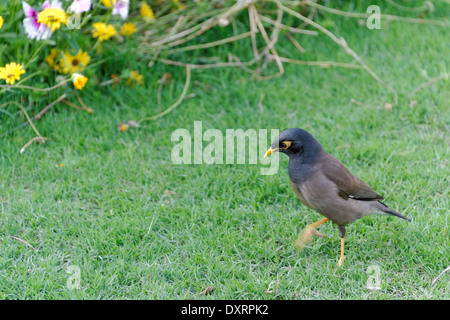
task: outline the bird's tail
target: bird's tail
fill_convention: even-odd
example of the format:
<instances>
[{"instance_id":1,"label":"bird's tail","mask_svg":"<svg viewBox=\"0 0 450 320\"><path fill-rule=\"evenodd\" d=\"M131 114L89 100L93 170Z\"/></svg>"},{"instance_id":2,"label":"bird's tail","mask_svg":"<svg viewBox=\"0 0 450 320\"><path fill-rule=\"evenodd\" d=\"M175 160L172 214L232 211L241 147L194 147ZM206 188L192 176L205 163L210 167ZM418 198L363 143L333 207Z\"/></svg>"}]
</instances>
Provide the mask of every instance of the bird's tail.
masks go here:
<instances>
[{"instance_id":1,"label":"bird's tail","mask_svg":"<svg viewBox=\"0 0 450 320\"><path fill-rule=\"evenodd\" d=\"M377 209L385 213L398 217L407 221L409 221L411 220L405 217L399 213L393 210L380 201L378 201Z\"/></svg>"}]
</instances>

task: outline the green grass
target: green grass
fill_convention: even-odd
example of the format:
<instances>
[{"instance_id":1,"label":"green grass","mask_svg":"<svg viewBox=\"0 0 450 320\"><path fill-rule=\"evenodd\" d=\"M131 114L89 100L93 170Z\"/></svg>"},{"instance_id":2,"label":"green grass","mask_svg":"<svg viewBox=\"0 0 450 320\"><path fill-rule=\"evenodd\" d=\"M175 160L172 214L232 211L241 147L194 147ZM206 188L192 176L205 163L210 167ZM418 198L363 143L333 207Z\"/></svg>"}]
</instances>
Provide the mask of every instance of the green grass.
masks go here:
<instances>
[{"instance_id":1,"label":"green grass","mask_svg":"<svg viewBox=\"0 0 450 320\"><path fill-rule=\"evenodd\" d=\"M449 81L440 81L416 93L417 106L409 107L409 93L422 83L448 70L450 48L447 28L393 22L373 31L359 27L356 20L338 19L339 32L347 41L384 80L399 91L399 104L390 112L384 111L383 104L392 101L392 95L363 71L334 68L328 69L286 65L286 74L278 79L264 82L252 80L246 72L233 69L193 71L189 98L170 114L157 121L144 123L141 128L119 133L114 126L121 122L161 112L156 106L156 80L165 72L173 73L173 80L163 91L163 105L168 106L176 100L184 84L184 69L159 65L143 72L146 80L144 87L97 88L91 83L82 93L83 100L96 111L91 115L58 104L36 124L42 135L51 138L45 145L33 145L20 155L19 150L34 134L30 127L18 130L0 140L0 298L5 299L449 299L449 272L432 286L431 281L449 265L449 100ZM325 223L319 229L329 237L314 240L302 253L293 244L302 227L319 219L319 215L301 204L290 187L287 172L287 157L280 157L280 172L273 176L260 176L260 165L173 165L170 157L172 146L171 133L179 127L192 131L195 120L203 120L203 129L260 129L300 127L309 131L353 172L386 197L386 204L410 218L412 222L384 216L368 216L347 226L345 266L338 268L339 240L337 227ZM351 61L337 46L322 35L315 39L298 37L307 51L301 59ZM11 105L0 121L0 134L22 123ZM369 278L368 268L377 264L380 269L381 291L363 290ZM74 265L80 269L81 288L72 290L66 284L68 277L67 268ZM41 110L46 104L39 99L25 97L29 113ZM286 41L279 50L282 55L293 54L293 46ZM208 286L214 286L214 292L206 297L198 294ZM231 44L228 48L244 51L248 48ZM28 242L36 251L17 240L13 236ZM209 84L209 92L196 83ZM351 99L362 102L363 106L351 103ZM56 91L49 100L58 96Z\"/></svg>"}]
</instances>

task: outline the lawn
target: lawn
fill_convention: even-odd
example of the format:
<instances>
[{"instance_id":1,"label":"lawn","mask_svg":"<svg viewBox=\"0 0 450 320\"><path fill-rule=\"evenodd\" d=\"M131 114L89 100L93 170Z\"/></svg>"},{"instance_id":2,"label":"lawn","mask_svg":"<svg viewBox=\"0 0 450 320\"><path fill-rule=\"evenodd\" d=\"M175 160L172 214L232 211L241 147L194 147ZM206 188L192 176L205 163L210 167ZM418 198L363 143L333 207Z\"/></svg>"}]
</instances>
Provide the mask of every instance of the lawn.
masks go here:
<instances>
[{"instance_id":1,"label":"lawn","mask_svg":"<svg viewBox=\"0 0 450 320\"><path fill-rule=\"evenodd\" d=\"M285 64L285 75L269 81L256 81L245 71L235 68L193 70L188 96L175 110L158 120L143 122L140 127L121 132L115 126L121 122L156 114L171 105L182 92L186 69L157 63L151 68L141 67L145 82L142 86L88 87L80 93L86 104L95 111L91 114L59 103L35 123L42 135L50 139L43 145L34 144L20 155L21 147L35 135L29 125L0 138L0 299L450 299L448 272L432 283L449 264L449 160L450 99L448 78L426 86L410 97L410 93L422 84L448 71L450 46L447 27L392 22L383 24L380 30L370 30L358 24L358 20L339 17L330 29L344 37L349 45L380 77L398 91L398 103L389 112L384 105L393 101L393 94L362 70L292 65ZM344 267L338 267L339 235L337 227L329 223L318 228L327 238L317 238L302 252L293 245L300 231L321 216L300 203L289 184L286 156L280 154L280 170L275 176L260 175L261 164L174 165L171 159L173 131L183 127L193 133L194 121L202 121L203 129L280 129L299 127L311 132L328 151L342 161L348 168L386 198L386 204L411 219L409 223L394 217L368 216L347 226L346 259ZM298 37L307 52L299 54L287 39L280 43L279 52L310 60L352 61L341 48L322 34L317 37ZM19 111L10 106L0 116L0 135L20 125ZM156 104L157 81L165 71L173 75L170 83L162 89L162 110ZM29 98L23 93L29 113L38 112L47 104L38 97ZM217 50L235 50L248 54L248 42L238 42ZM444 4L435 14L435 18L450 16L450 6ZM365 289L378 276L381 290ZM198 294L211 285L215 290L209 295ZM49 102L61 94L51 92ZM79 284L70 281L77 275ZM179 61L190 56L178 55Z\"/></svg>"}]
</instances>

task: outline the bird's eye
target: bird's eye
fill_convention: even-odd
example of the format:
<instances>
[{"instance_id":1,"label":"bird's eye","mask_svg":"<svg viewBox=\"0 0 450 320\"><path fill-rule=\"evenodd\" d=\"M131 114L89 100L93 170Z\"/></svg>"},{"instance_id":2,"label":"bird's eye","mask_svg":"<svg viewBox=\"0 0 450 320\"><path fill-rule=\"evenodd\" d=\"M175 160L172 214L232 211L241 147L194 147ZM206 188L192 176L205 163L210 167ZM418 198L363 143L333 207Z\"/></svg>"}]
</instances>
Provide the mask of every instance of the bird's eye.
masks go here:
<instances>
[{"instance_id":1,"label":"bird's eye","mask_svg":"<svg viewBox=\"0 0 450 320\"><path fill-rule=\"evenodd\" d=\"M293 141L283 141L280 146L281 148L286 149L287 149L291 146L292 142Z\"/></svg>"}]
</instances>

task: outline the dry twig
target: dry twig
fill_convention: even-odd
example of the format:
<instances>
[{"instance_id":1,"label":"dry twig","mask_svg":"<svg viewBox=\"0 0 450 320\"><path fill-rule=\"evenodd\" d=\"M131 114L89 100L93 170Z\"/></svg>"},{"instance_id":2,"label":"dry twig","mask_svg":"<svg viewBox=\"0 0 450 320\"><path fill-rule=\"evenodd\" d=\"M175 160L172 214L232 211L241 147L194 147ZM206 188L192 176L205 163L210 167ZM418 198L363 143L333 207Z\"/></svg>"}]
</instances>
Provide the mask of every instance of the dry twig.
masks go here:
<instances>
[{"instance_id":1,"label":"dry twig","mask_svg":"<svg viewBox=\"0 0 450 320\"><path fill-rule=\"evenodd\" d=\"M38 114L31 119L28 116L28 115L22 105L21 105L14 101L9 101L2 105L3 106L9 104L14 104L18 106L24 113L27 118L28 122L26 122L0 135L0 137L6 136L7 135L19 129L28 125L31 125L34 131L40 136L40 135L37 130L34 126L32 120L39 120L45 112L49 110L51 106L52 106L58 102L62 101L66 96L66 94L64 94L61 96L56 100L48 105Z\"/></svg>"},{"instance_id":2,"label":"dry twig","mask_svg":"<svg viewBox=\"0 0 450 320\"><path fill-rule=\"evenodd\" d=\"M30 244L24 240L19 238L20 237L12 236L10 237L12 238L20 242L21 242L26 245L32 249L33 249L34 252L37 252L37 249L36 249Z\"/></svg>"},{"instance_id":3,"label":"dry twig","mask_svg":"<svg viewBox=\"0 0 450 320\"><path fill-rule=\"evenodd\" d=\"M374 79L385 87L394 94L394 105L398 105L398 95L395 89L386 83L370 68L366 64L347 44L343 38L338 38L330 31L319 24L315 22L285 6L280 4L280 8L284 11L290 14L307 23L316 28L325 34L340 46L360 64Z\"/></svg>"},{"instance_id":4,"label":"dry twig","mask_svg":"<svg viewBox=\"0 0 450 320\"><path fill-rule=\"evenodd\" d=\"M290 32L286 32L286 35L287 37L291 42L296 47L299 52L304 53L305 51L305 50L291 34Z\"/></svg>"},{"instance_id":5,"label":"dry twig","mask_svg":"<svg viewBox=\"0 0 450 320\"><path fill-rule=\"evenodd\" d=\"M354 64L348 63L344 63L332 61L312 61L300 60L292 59L284 57L279 57L279 58L282 62L296 64L300 65L317 66L324 68L336 67L340 67L352 69L362 69L362 66Z\"/></svg>"},{"instance_id":6,"label":"dry twig","mask_svg":"<svg viewBox=\"0 0 450 320\"><path fill-rule=\"evenodd\" d=\"M36 91L40 92L44 92L51 91L66 84L68 82L72 80L69 78L68 78L51 87L45 88L38 88L30 86L20 85L0 85L0 88L15 89L27 89Z\"/></svg>"},{"instance_id":7,"label":"dry twig","mask_svg":"<svg viewBox=\"0 0 450 320\"><path fill-rule=\"evenodd\" d=\"M192 50L203 49L224 44L227 43L232 42L246 38L252 35L251 31L245 33L216 41L203 44L189 46L173 49L167 51L168 54L172 54L182 52L188 51Z\"/></svg>"},{"instance_id":8,"label":"dry twig","mask_svg":"<svg viewBox=\"0 0 450 320\"><path fill-rule=\"evenodd\" d=\"M47 139L49 138L43 137L38 136L33 138L29 141L21 148L20 153L21 154L25 152L26 148L28 148L32 143L36 141L36 142L44 144Z\"/></svg>"},{"instance_id":9,"label":"dry twig","mask_svg":"<svg viewBox=\"0 0 450 320\"><path fill-rule=\"evenodd\" d=\"M303 29L287 26L283 24L279 23L279 25L281 28L286 30L292 33L296 33L310 35L317 36L319 33L316 31L311 30ZM276 25L278 23L277 22L265 16L261 15L260 16L259 18L263 21L268 23L272 25Z\"/></svg>"},{"instance_id":10,"label":"dry twig","mask_svg":"<svg viewBox=\"0 0 450 320\"><path fill-rule=\"evenodd\" d=\"M191 72L191 68L188 66L186 66L186 81L182 92L180 96L176 102L170 107L164 111L154 116L144 118L138 121L137 123L141 123L142 121L151 120L155 120L169 113L173 110L183 101L185 97L190 84Z\"/></svg>"},{"instance_id":11,"label":"dry twig","mask_svg":"<svg viewBox=\"0 0 450 320\"><path fill-rule=\"evenodd\" d=\"M40 120L41 119L43 114L45 113L52 107L59 102L65 99L67 95L66 96L66 92L57 99L48 105L35 116L34 119Z\"/></svg>"},{"instance_id":12,"label":"dry twig","mask_svg":"<svg viewBox=\"0 0 450 320\"><path fill-rule=\"evenodd\" d=\"M417 92L427 86L429 86L438 81L450 78L450 74L448 73L446 73L442 75L431 79L423 83L417 87L410 93L410 97L411 97Z\"/></svg>"},{"instance_id":13,"label":"dry twig","mask_svg":"<svg viewBox=\"0 0 450 320\"><path fill-rule=\"evenodd\" d=\"M432 285L437 282L440 277L448 271L450 271L450 266L448 267L444 270L432 281Z\"/></svg>"},{"instance_id":14,"label":"dry twig","mask_svg":"<svg viewBox=\"0 0 450 320\"><path fill-rule=\"evenodd\" d=\"M335 9L324 6L312 1L307 0L305 1L301 1L301 3L330 13L353 18L360 18L367 19L372 15L369 13L360 13L348 12ZM449 23L445 21L433 20L429 19L411 18L385 14L380 14L380 18L384 20L398 21L405 22L423 24L429 24L441 26L449 26Z\"/></svg>"}]
</instances>

